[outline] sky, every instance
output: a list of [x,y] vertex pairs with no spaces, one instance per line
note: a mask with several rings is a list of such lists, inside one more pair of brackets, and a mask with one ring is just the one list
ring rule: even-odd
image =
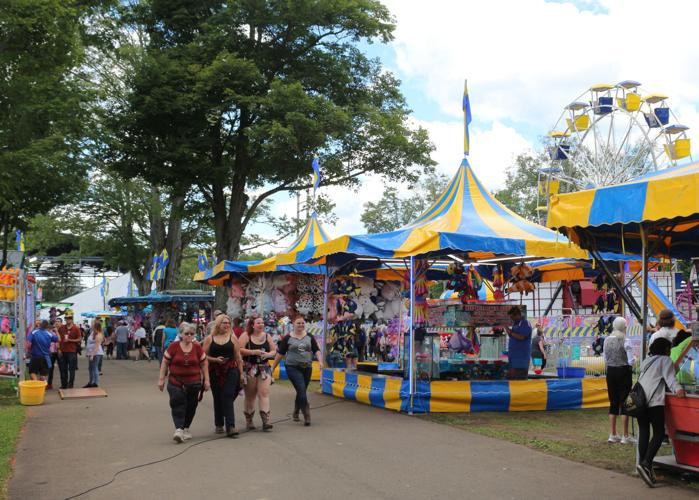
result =
[[[438,171],[453,177],[463,156],[462,109],[463,81],[467,78],[473,120],[470,129],[471,154],[469,162],[488,190],[503,188],[506,169],[518,154],[541,149],[541,138],[554,128],[566,105],[585,92],[593,84],[636,80],[642,84],[643,93],[661,93],[669,96],[668,103],[680,124],[688,125],[694,159],[699,155],[699,39],[695,34],[696,20],[699,16],[699,1],[600,0],[562,1],[526,0],[383,0],[397,21],[393,41],[388,44],[363,45],[368,55],[380,58],[384,68],[399,78],[415,124],[426,128],[435,147],[433,155]],[[325,229],[332,237],[366,232],[360,220],[361,204],[381,198],[383,183],[367,177],[360,190],[353,192],[344,188],[320,188],[336,202],[337,223]],[[295,215],[296,199],[280,194],[275,200],[275,211]],[[289,244],[290,240],[264,250],[279,251]]]

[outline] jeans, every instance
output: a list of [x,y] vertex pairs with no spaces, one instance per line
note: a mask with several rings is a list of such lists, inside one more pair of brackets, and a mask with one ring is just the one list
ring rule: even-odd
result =
[[49,367],[49,372],[47,384],[52,385],[53,384],[54,370],[56,366],[58,363],[58,358],[57,353],[52,352],[51,355],[51,361],[52,363],[50,369]]
[[295,365],[286,365],[286,373],[296,392],[295,405],[295,411],[305,409],[308,405],[308,401],[306,392],[311,379],[312,369],[310,365],[306,367]]
[[623,414],[623,404],[627,397],[632,387],[632,370],[631,366],[608,366],[606,376],[608,396],[610,401],[609,415],[619,415]]
[[103,355],[95,355],[92,360],[89,361],[89,383],[98,386],[99,384],[99,372],[102,359]]
[[161,346],[160,345],[156,345],[155,347],[154,345],[154,357],[159,361],[157,362],[162,363],[163,354],[163,350]]
[[62,353],[59,359],[59,367],[61,379],[61,388],[73,388],[75,376],[75,372],[77,365],[77,353],[73,352]]
[[[637,418],[639,429],[638,449],[639,451],[640,463],[648,467],[652,466],[653,460],[662,444],[663,439],[665,435],[665,406],[656,406],[646,409],[648,410]],[[653,432],[652,440],[650,438],[650,431],[651,425]]]
[[117,359],[124,359],[124,360],[128,359],[127,343],[125,342],[117,342]]
[[170,398],[170,404],[173,422],[176,429],[185,429],[190,427],[196,412],[198,404],[198,398],[201,388],[201,383],[188,384],[181,386],[174,385],[168,381],[167,388]]
[[214,410],[215,426],[222,427],[225,425],[226,429],[235,427],[234,408],[234,401],[238,394],[240,386],[240,374],[238,368],[230,368],[226,373],[223,385],[222,386],[217,376],[212,372],[210,372],[210,383],[214,406]]

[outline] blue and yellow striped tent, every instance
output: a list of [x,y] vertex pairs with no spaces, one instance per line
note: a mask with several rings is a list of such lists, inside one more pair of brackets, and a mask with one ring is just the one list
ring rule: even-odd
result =
[[675,167],[642,176],[623,184],[558,195],[552,198],[547,223],[550,228],[555,228],[583,247],[601,251],[641,253],[641,241],[640,228],[651,230],[650,243],[660,238],[660,244],[655,254],[683,258],[699,256],[699,162],[688,165]]
[[358,256],[382,258],[402,258],[412,256],[438,256],[456,252],[467,253],[470,258],[482,259],[500,256],[513,256],[534,255],[544,257],[561,257],[586,258],[587,254],[565,238],[546,228],[523,218],[508,209],[486,190],[476,176],[468,162],[465,158],[458,171],[436,202],[411,224],[392,232],[354,236],[343,236],[316,246],[301,253],[288,253],[277,255],[276,262],[280,264],[296,264],[307,262],[323,264],[328,256],[332,256],[327,262],[333,265],[339,265]]
[[[277,265],[276,256],[263,260],[239,261],[222,261],[211,269],[198,273],[194,276],[193,281],[215,285],[221,285],[233,274],[239,274],[269,272],[292,272],[306,274],[325,274],[324,266],[298,264],[284,265]],[[318,221],[315,211],[307,221],[302,231],[297,238],[284,252],[303,257],[304,252],[318,244],[328,241],[329,237]]]

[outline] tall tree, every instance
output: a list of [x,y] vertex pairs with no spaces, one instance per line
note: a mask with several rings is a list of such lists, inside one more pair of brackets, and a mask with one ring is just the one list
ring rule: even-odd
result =
[[[32,216],[46,211],[58,204],[73,201],[73,196],[84,184],[86,168],[84,128],[89,121],[88,104],[91,90],[85,87],[79,68],[84,53],[82,39],[83,31],[81,21],[90,11],[92,3],[67,0],[14,0],[0,3],[0,230],[3,234],[1,249],[7,250],[15,228],[24,229]],[[0,266],[5,264],[5,251]]]
[[261,204],[277,193],[309,188],[311,157],[320,155],[324,184],[359,185],[363,174],[376,173],[392,180],[415,180],[419,172],[429,168],[431,147],[425,129],[411,129],[407,123],[409,111],[398,89],[398,81],[357,48],[357,41],[389,41],[394,27],[389,11],[376,0],[303,1],[289,2],[280,0],[227,2],[208,0],[155,0],[127,5],[120,18],[125,29],[147,33],[147,51],[127,81],[132,90],[127,104],[113,113],[122,130],[117,155],[118,168],[127,175],[141,175],[153,182],[169,186],[179,197],[195,186],[208,202],[213,215],[217,258],[235,259],[241,249],[241,239]]
[[519,215],[533,221],[538,221],[539,215],[537,208],[538,202],[546,206],[546,200],[538,196],[539,169],[545,165],[543,153],[538,154],[524,153],[517,156],[513,164],[506,168],[506,179],[504,188],[494,193],[495,197],[510,209]]
[[397,188],[390,186],[386,187],[382,198],[375,202],[369,202],[365,204],[361,219],[368,233],[376,233],[392,231],[404,226],[415,220],[421,214],[429,208],[445,190],[450,179],[443,173],[424,177],[412,187],[410,195],[401,197]]

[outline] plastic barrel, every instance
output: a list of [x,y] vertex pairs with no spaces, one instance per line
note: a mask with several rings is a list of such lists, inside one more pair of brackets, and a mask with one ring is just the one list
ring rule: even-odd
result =
[[44,381],[35,381],[31,380],[29,381],[21,381],[19,384],[19,391],[20,403],[27,406],[34,405],[41,405],[44,401],[45,390],[47,383]]

